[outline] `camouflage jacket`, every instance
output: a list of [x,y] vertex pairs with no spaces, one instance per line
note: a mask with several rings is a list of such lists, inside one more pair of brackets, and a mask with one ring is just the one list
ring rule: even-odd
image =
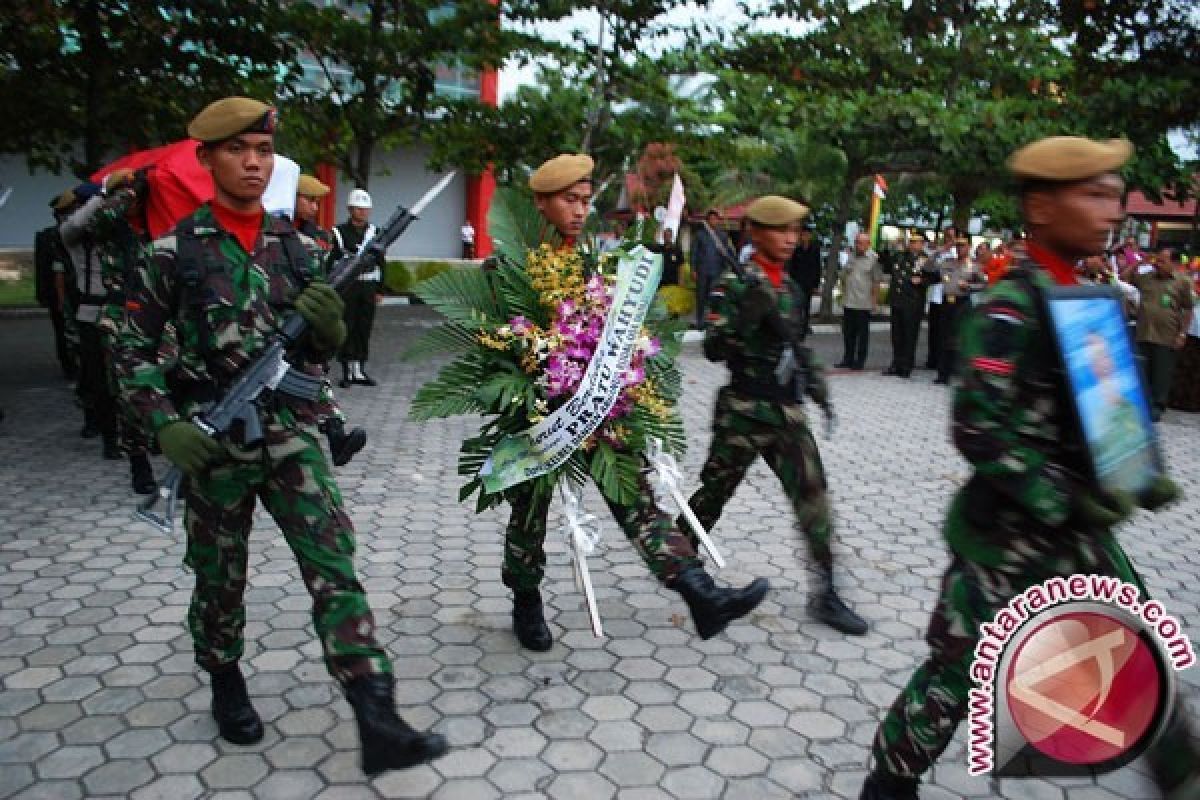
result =
[[101,280],[106,291],[106,299],[101,308],[98,325],[107,336],[116,336],[123,325],[125,316],[125,285],[127,276],[136,265],[140,253],[148,244],[144,237],[138,234],[127,220],[127,214],[137,201],[136,193],[130,189],[122,189],[106,198],[89,222],[87,228],[96,246],[101,272]]
[[[245,252],[232,235],[219,227],[207,203],[143,252],[127,286],[127,324],[122,334],[119,373],[122,390],[149,430],[156,433],[165,425],[197,411],[197,404],[214,400],[257,355],[281,326],[301,286],[320,272],[321,250],[311,238],[295,232],[290,222],[266,215],[252,255]],[[178,360],[168,375],[158,358],[158,344],[168,321],[176,327],[179,350]],[[294,358],[304,370],[320,375],[318,366],[334,354],[318,351],[306,340]],[[190,270],[178,259],[181,233],[191,227],[202,269]],[[297,236],[304,263],[292,263],[283,241],[288,236]],[[309,403],[288,401],[302,421],[315,414]]]
[[[743,336],[739,322],[741,300],[750,287],[732,271],[726,271],[711,296],[703,351],[710,360],[726,362],[732,372],[730,388],[739,398],[737,411],[770,424],[785,425],[788,416],[781,407],[798,403],[792,387],[779,385],[775,372],[787,342],[781,338],[764,322]],[[776,308],[781,317],[795,325],[797,286],[785,273],[781,286],[774,289],[761,268],[752,261],[744,266],[748,277],[757,279],[776,298]],[[796,354],[811,376],[808,394],[819,404],[828,403],[829,395],[823,367],[807,347],[799,347]]]
[[[968,524],[947,524],[946,535],[952,549],[971,560],[984,561],[1015,542],[991,540],[989,534],[1025,530],[1032,534],[1053,529],[1066,535],[1072,510],[1072,495],[1088,486],[1085,454],[1067,405],[1070,401],[1051,333],[1045,330],[1037,292],[1053,285],[1051,278],[1033,262],[1024,262],[999,281],[965,317],[960,333],[961,383],[953,399],[953,437],[955,445],[973,468],[973,475],[957,501]],[[1020,517],[1025,522],[1011,525],[996,524],[1000,514]]]
[[924,306],[928,288],[932,280],[937,280],[937,271],[928,269],[925,258],[919,258],[910,252],[906,251],[895,255],[885,266],[885,271],[890,273],[888,300],[890,306]]

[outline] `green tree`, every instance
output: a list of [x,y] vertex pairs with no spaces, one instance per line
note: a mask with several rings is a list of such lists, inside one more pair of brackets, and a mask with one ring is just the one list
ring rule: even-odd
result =
[[374,158],[378,150],[411,145],[440,135],[442,108],[448,101],[436,92],[438,69],[460,67],[475,70],[497,65],[526,38],[504,30],[498,23],[498,8],[487,0],[463,0],[450,4],[437,0],[370,0],[345,7],[307,0],[288,4],[286,25],[294,42],[305,49],[305,81],[291,88],[286,112],[294,150],[307,160],[324,160],[337,164],[359,187],[367,187],[374,172]]
[[82,178],[101,165],[106,158],[129,149],[183,138],[187,121],[204,104],[227,94],[249,94],[268,99],[292,74],[292,49],[279,35],[280,5],[274,0],[80,0],[46,0],[42,2],[0,4],[0,93],[9,112],[0,117],[0,152],[23,154],[29,166],[57,170],[67,166]]

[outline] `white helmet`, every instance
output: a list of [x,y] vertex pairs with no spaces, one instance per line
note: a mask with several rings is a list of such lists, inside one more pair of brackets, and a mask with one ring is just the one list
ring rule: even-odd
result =
[[349,193],[347,200],[347,206],[370,209],[372,208],[372,199],[368,192],[362,189],[356,188]]

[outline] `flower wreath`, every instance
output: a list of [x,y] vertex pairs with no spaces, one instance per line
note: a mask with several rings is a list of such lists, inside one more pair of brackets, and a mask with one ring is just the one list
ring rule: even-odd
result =
[[[615,276],[611,273],[620,251],[593,258],[594,248],[559,247],[543,241],[544,225],[527,195],[508,188],[496,194],[488,226],[498,249],[494,269],[458,269],[442,273],[416,286],[415,295],[445,316],[447,322],[427,333],[406,352],[406,357],[454,356],[434,378],[419,389],[410,407],[410,419],[423,420],[475,413],[488,417],[477,435],[462,442],[457,472],[469,479],[460,491],[460,502],[478,491],[477,512],[503,503],[504,492],[487,493],[480,472],[496,445],[507,436],[521,433],[568,401],[577,388],[592,357],[612,301]],[[683,384],[675,362],[682,323],[670,321],[660,303],[656,303],[642,328],[616,403],[604,421],[562,467],[530,480],[535,496],[549,498],[563,473],[576,482],[589,473],[607,500],[626,506],[637,498],[638,478],[650,440],[659,439],[668,453],[681,454],[685,447],[684,429],[676,405]]]

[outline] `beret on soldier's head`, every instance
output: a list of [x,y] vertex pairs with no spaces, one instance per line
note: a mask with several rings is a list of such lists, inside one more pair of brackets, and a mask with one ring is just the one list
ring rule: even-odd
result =
[[955,240],[955,245],[970,245],[970,238],[963,236],[958,236]]
[[51,200],[49,204],[54,211],[61,212],[65,211],[76,204],[77,199],[73,191],[69,189],[63,192]]
[[798,222],[806,216],[809,209],[802,204],[785,197],[774,195],[768,195],[753,201],[746,209],[745,216],[753,222],[765,226],[775,227],[788,225]]
[[590,180],[594,165],[593,159],[587,155],[562,154],[545,162],[530,176],[529,187],[537,194],[552,194],[564,190],[581,181]]
[[196,115],[189,124],[187,131],[189,136],[204,143],[216,143],[243,133],[266,133],[271,134],[275,132],[277,113],[273,107],[254,99],[243,97],[228,97],[212,103]]
[[926,237],[920,232],[913,231],[909,233],[908,240],[911,242],[919,242],[923,244],[927,243]]
[[303,196],[318,198],[322,197],[329,193],[330,188],[315,177],[307,174],[300,174],[297,185],[297,194]]
[[1082,180],[1115,171],[1127,162],[1133,153],[1133,145],[1126,139],[1111,139],[1106,142],[1101,142],[1082,137],[1058,136],[1038,140],[1016,151],[1008,160],[1009,170],[1020,180],[1033,181],[1068,182]]

